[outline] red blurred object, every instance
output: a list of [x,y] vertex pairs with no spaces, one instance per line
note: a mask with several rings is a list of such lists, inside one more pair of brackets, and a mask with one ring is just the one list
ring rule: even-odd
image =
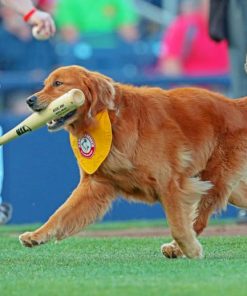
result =
[[37,7],[45,11],[49,12],[53,11],[54,8],[56,3],[56,0],[38,0],[37,3]]

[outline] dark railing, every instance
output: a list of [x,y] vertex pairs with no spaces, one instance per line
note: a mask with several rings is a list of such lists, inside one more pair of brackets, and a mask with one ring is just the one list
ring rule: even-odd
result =
[[[125,83],[130,83],[139,86],[144,85],[157,86],[162,87],[167,89],[172,87],[181,86],[203,86],[212,88],[216,88],[230,90],[230,80],[229,76],[171,76],[167,76],[155,74],[131,73],[122,73],[127,71],[129,69],[111,69],[100,71],[111,77],[117,81]],[[0,75],[0,92],[5,92],[12,91],[17,89],[22,90],[31,90],[39,88],[43,86],[43,81],[48,74],[49,73],[43,72],[38,75],[31,72],[22,72],[6,71]]]

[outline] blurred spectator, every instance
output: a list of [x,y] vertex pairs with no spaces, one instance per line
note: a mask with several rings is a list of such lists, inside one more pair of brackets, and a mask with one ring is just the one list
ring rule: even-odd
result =
[[[40,42],[34,39],[28,25],[24,23],[22,17],[9,7],[4,6],[0,8],[1,25],[0,26],[0,40],[5,42],[0,42],[0,71],[19,70],[32,70],[36,72],[38,70],[51,70],[55,63],[55,56],[52,45],[50,41],[44,41]],[[37,8],[47,8],[51,11],[51,4],[55,1],[47,0],[37,1]]]
[[64,40],[71,43],[75,42],[79,39],[79,35],[95,33],[112,33],[117,32],[124,39],[129,42],[135,41],[138,37],[137,23],[138,23],[137,15],[133,11],[131,0],[99,0],[95,1],[87,0],[58,0],[55,14],[55,18],[59,29]]
[[217,41],[226,40],[228,41],[230,58],[231,68],[230,74],[231,74],[233,97],[235,98],[245,96],[247,96],[247,75],[244,68],[244,65],[247,52],[247,1],[243,0],[223,0],[219,1],[211,0],[210,3],[210,34],[213,39]]
[[[49,41],[38,41],[33,38],[31,31],[28,25],[24,23],[21,16],[11,9],[3,5],[0,9],[1,24],[0,25],[0,73],[6,71],[30,71],[34,80],[42,80],[46,72],[51,70],[56,65],[56,56],[54,51],[53,44]],[[20,97],[24,98],[27,94],[19,91],[17,92],[13,92],[4,97],[5,103],[4,105],[12,108],[12,111],[16,113],[22,113],[26,108],[23,100],[20,101]]]
[[[230,57],[231,67],[230,73],[232,86],[232,97],[237,98],[247,96],[247,74],[244,66],[247,55],[247,2],[244,0],[224,0],[220,1],[212,0],[210,2],[210,36],[217,41],[226,40],[228,41]],[[247,210],[241,210],[239,212],[237,222],[247,224]]]
[[[35,7],[33,1],[31,0],[0,0],[0,3],[4,4],[5,6],[10,8],[18,14],[23,17],[23,21],[27,22],[29,25],[37,27],[37,31],[42,35],[46,36],[48,38],[52,37],[55,33],[56,29],[53,19],[49,13],[43,11],[38,9],[38,7]],[[38,1],[34,1],[36,5]],[[42,2],[46,2],[48,1],[44,1]]]
[[17,71],[24,70],[31,70],[35,72],[38,70],[50,70],[54,66],[55,62],[55,56],[52,45],[50,41],[44,41],[40,42],[34,39],[28,25],[23,22],[21,17],[17,13],[10,9],[6,7],[0,7],[0,14],[2,21],[0,27],[0,39],[5,41],[0,43],[0,71],[8,71],[13,70]]
[[[31,39],[31,32],[29,26],[25,23],[23,22],[22,17],[15,12],[15,11],[8,7],[4,6],[0,7],[1,27],[1,31],[5,31],[12,35],[17,37],[18,35],[18,39],[23,41]],[[1,46],[3,43],[7,44],[9,43],[5,40],[5,36],[1,36]],[[4,40],[5,42],[2,41]]]
[[209,4],[208,0],[186,0],[182,2],[181,13],[168,28],[164,35],[161,45],[160,59],[158,65],[158,70],[163,73],[169,75],[218,75],[228,73],[229,66],[226,42],[217,43],[210,39],[208,32],[208,9]]

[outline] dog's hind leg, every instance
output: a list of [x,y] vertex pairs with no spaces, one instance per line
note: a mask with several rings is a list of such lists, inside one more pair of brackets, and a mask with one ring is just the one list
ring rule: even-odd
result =
[[[196,178],[182,178],[177,177],[170,181],[167,190],[162,199],[162,203],[164,207],[171,230],[171,233],[175,241],[170,244],[163,245],[161,249],[163,254],[167,257],[171,258],[178,257],[183,254],[190,258],[200,258],[203,256],[202,252],[202,248],[196,237],[196,235],[193,229],[193,218],[195,213],[195,209],[201,197],[201,195],[206,193],[212,186],[209,182],[203,182]],[[177,243],[180,249],[178,249],[176,243]]]
[[247,209],[247,184],[246,180],[240,182],[238,187],[234,189],[234,190],[231,194],[228,201],[231,204],[237,207]]
[[[237,197],[233,198],[233,192],[239,188],[241,180],[246,176],[246,157],[247,145],[242,141],[236,141],[239,139],[235,139],[235,143],[231,145],[226,142],[214,154],[209,161],[205,170],[201,174],[201,180],[209,180],[214,185],[201,200],[198,206],[196,218],[194,222],[194,229],[198,235],[202,232],[207,225],[210,217],[215,210],[220,210],[227,206],[228,201],[231,202],[236,203]],[[242,198],[242,197],[238,199],[239,204]]]
[[98,218],[100,218],[106,212],[110,205],[112,200],[116,195],[114,188],[103,180],[98,180],[95,178],[85,178],[72,193],[70,197],[50,218],[46,223],[34,232],[27,232],[21,235],[19,239],[22,244],[27,247],[31,247],[45,243],[53,238],[60,240],[78,232],[84,227],[93,222]]
[[[217,192],[216,188],[210,190],[208,194],[203,196],[200,202],[199,202],[193,227],[195,231],[197,236],[202,232],[207,225],[209,219],[211,215],[216,209],[217,204],[214,199],[217,198],[220,200],[226,200],[227,202],[227,198],[223,195],[221,198]],[[247,184],[241,182],[240,184],[231,194],[228,202],[238,207],[247,208]],[[162,253],[167,257],[172,258],[183,257],[184,255],[175,240],[170,243],[164,244],[161,248]]]

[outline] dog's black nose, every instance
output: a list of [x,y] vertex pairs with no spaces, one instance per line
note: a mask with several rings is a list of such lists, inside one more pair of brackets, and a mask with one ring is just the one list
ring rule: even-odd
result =
[[29,107],[33,107],[35,104],[37,100],[37,98],[34,94],[33,96],[28,97],[26,101],[26,103],[27,103]]

